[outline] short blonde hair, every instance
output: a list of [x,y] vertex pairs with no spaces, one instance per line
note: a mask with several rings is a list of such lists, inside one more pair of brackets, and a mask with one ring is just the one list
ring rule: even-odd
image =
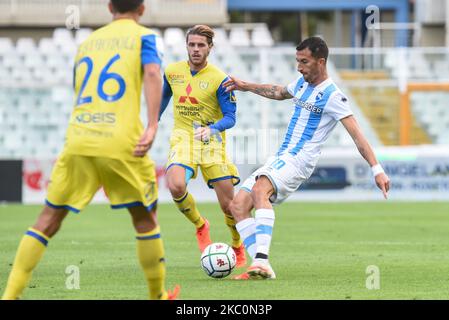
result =
[[188,30],[186,36],[186,42],[187,44],[189,35],[198,35],[206,37],[208,45],[213,47],[213,43],[214,31],[209,26],[205,25],[195,25]]

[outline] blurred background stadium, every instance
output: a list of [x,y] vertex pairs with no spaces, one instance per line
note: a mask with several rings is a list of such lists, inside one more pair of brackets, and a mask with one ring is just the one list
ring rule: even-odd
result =
[[[199,266],[199,255],[193,235],[194,230],[176,210],[165,184],[164,165],[168,155],[168,141],[173,122],[169,108],[162,118],[151,156],[156,160],[161,202],[158,211],[166,245],[169,288],[180,282],[184,299],[448,299],[449,247],[448,232],[449,188],[449,0],[145,0],[147,10],[141,22],[159,32],[165,43],[165,64],[187,58],[184,34],[188,27],[199,23],[211,25],[217,33],[210,60],[228,73],[252,81],[286,85],[296,79],[295,45],[313,34],[322,36],[330,46],[329,73],[347,95],[357,118],[392,182],[389,202],[357,202],[384,199],[375,186],[370,169],[355,148],[354,144],[342,126],[338,125],[323,149],[323,155],[314,174],[286,204],[276,208],[276,228],[270,260],[278,276],[275,285],[266,282],[246,283],[208,279]],[[52,166],[63,146],[66,127],[73,104],[72,72],[77,45],[93,31],[112,20],[107,8],[108,0],[0,0],[0,293],[4,288],[22,232],[34,222],[43,202]],[[146,290],[135,256],[134,235],[127,215],[105,215],[112,211],[105,204],[87,207],[81,218],[73,214],[46,254],[25,295],[27,299],[143,299]],[[237,126],[228,132],[228,150],[244,179],[278,148],[293,110],[291,101],[271,101],[252,94],[238,92]],[[210,221],[214,241],[230,241],[215,194],[200,178],[189,183],[189,189]],[[68,290],[66,266],[82,268],[81,290]],[[368,266],[378,266],[381,273],[381,290],[370,290]],[[98,204],[108,202],[101,190],[95,199]]]
[[[165,63],[186,59],[185,32],[188,27],[200,23],[212,25],[216,33],[215,44],[210,60],[228,73],[248,80],[267,83],[288,84],[296,78],[295,45],[307,36],[320,35],[329,43],[331,55],[328,65],[331,76],[349,97],[352,108],[393,182],[392,199],[448,200],[449,189],[449,5],[447,0],[378,0],[314,1],[292,0],[146,0],[147,10],[141,22],[159,32],[165,42]],[[0,201],[41,203],[45,195],[45,188],[53,162],[63,147],[66,126],[73,104],[72,71],[77,45],[95,29],[111,20],[107,7],[108,0],[0,0]],[[238,93],[238,122],[228,135],[228,149],[239,168],[243,179],[277,149],[292,112],[291,101],[271,101],[248,93]],[[375,190],[369,170],[343,127],[339,125],[325,146],[322,160],[314,175],[293,200],[364,199],[381,199],[381,195]],[[157,139],[150,154],[158,164],[162,201],[171,201],[163,181],[163,167],[167,157],[172,120],[169,111],[162,119]],[[207,191],[201,180],[191,186],[199,200],[215,200],[214,193]],[[101,193],[97,200],[105,200]]]

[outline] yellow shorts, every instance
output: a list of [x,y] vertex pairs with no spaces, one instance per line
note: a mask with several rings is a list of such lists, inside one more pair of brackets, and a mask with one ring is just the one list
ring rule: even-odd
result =
[[188,153],[185,148],[178,144],[171,148],[169,158],[166,167],[166,172],[171,166],[178,165],[186,169],[186,185],[191,178],[197,178],[198,167],[200,167],[204,180],[209,188],[213,189],[213,183],[218,181],[231,179],[234,186],[240,183],[240,179],[237,167],[229,160],[224,152],[220,150],[215,150],[211,152],[206,149],[196,153],[192,157],[192,153]]
[[138,206],[145,206],[149,212],[157,205],[158,193],[154,162],[147,157],[139,158],[128,161],[102,157],[94,157],[68,154],[63,152],[58,159],[53,169],[47,193],[46,204],[54,208],[64,208],[77,213],[86,207],[99,189],[103,187],[113,209],[127,208]]

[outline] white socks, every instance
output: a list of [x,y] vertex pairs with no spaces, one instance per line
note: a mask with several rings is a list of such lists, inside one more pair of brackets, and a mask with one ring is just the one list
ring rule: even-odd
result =
[[256,245],[256,222],[254,218],[248,218],[241,221],[236,224],[237,231],[238,231],[243,241],[245,247],[251,259],[255,258],[257,246]]
[[256,233],[257,252],[255,258],[258,259],[263,259],[267,260],[271,243],[273,229],[275,218],[274,211],[271,209],[259,209],[255,211]]
[[248,218],[241,221],[236,224],[237,230],[243,240],[244,245],[248,253],[252,259],[263,260],[267,260],[271,243],[272,235],[272,231],[275,219],[274,211],[271,209],[258,209],[255,213],[255,218]]

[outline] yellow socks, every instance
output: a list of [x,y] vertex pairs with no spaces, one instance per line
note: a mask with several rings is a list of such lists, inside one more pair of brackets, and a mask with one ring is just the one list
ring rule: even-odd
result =
[[186,191],[186,192],[181,198],[177,199],[172,199],[176,202],[175,203],[178,208],[187,218],[190,221],[194,224],[196,228],[199,228],[204,225],[205,221],[201,216],[196,206],[193,196]]
[[232,246],[236,248],[240,247],[242,243],[241,237],[236,228],[236,224],[235,219],[231,216],[225,214],[224,216],[225,218],[225,222],[229,229],[231,233],[232,241]]
[[21,241],[18,249],[16,255],[12,270],[9,277],[6,289],[2,298],[4,300],[13,300],[18,299],[29,282],[31,278],[32,272],[39,262],[45,251],[49,238],[41,232],[32,228],[30,228],[25,234]]
[[[187,219],[193,223],[197,229],[203,226],[205,222],[204,218],[200,214],[196,206],[193,196],[187,192],[179,199],[174,199],[175,203],[180,211],[187,217]],[[231,233],[232,239],[232,246],[237,248],[241,246],[242,241],[238,232],[236,228],[236,224],[235,219],[231,216],[225,214],[225,223],[229,228]]]
[[[29,282],[31,278],[32,272],[41,259],[45,251],[49,238],[40,231],[30,228],[22,239],[20,243],[5,291],[2,297],[3,300],[13,300],[18,299]],[[165,266],[163,242],[160,236],[160,228],[156,227],[155,229],[147,233],[137,234],[137,251],[138,257],[148,283],[150,299],[167,299],[168,295],[165,289]]]
[[163,242],[160,235],[160,227],[158,226],[150,232],[139,234],[136,235],[137,243],[137,254],[146,279],[149,287],[149,295],[150,299],[158,299],[165,300],[168,296],[165,287],[165,276],[166,274],[164,253]]

